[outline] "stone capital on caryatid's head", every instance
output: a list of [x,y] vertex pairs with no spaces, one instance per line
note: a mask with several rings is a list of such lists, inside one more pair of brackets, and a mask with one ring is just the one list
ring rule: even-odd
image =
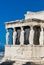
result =
[[35,12],[27,11],[28,12],[24,15],[25,17],[25,19],[35,19],[33,18],[37,19],[44,20],[44,11]]

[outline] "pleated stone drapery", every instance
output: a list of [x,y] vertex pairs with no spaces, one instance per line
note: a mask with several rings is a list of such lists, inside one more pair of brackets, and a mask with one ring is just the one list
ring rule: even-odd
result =
[[41,27],[40,36],[39,41],[41,46],[42,44],[43,46],[43,36],[44,38],[43,33],[43,27]]
[[7,28],[6,33],[6,45],[8,45],[9,41],[9,32]]
[[14,27],[13,32],[13,45],[15,45],[16,39],[17,32],[16,31]]
[[20,38],[20,44],[23,45],[24,43],[24,32],[23,27],[21,27],[21,31]]
[[30,45],[33,45],[34,35],[34,31],[32,26],[29,28],[31,28],[29,38]]

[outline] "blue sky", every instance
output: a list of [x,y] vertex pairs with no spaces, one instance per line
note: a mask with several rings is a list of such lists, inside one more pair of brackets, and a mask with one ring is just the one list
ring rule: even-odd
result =
[[6,32],[5,29],[4,22],[15,20],[20,19],[24,19],[24,14],[28,11],[34,11],[34,12],[36,11],[40,11],[44,10],[44,0],[0,0],[0,44],[4,45],[5,43],[5,36]]

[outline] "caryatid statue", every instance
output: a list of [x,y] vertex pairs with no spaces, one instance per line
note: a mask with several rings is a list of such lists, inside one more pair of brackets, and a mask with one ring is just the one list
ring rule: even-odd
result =
[[42,44],[43,46],[43,27],[41,27],[40,36],[39,41],[41,46]]
[[17,33],[15,29],[13,31],[13,45],[15,45],[16,39],[16,37]]
[[30,45],[33,45],[34,33],[33,27],[31,25],[31,28],[29,36],[29,41]]
[[24,43],[24,31],[22,27],[21,26],[21,31],[20,40],[20,44],[23,45]]
[[9,33],[7,28],[6,33],[6,43],[8,46],[9,40]]

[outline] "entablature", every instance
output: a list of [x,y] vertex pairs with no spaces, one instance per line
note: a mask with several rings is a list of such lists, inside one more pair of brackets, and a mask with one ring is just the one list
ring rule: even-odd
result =
[[36,19],[28,19],[26,20],[20,20],[9,22],[5,22],[6,30],[8,28],[12,28],[25,26],[33,26],[38,25],[44,27],[44,20]]

